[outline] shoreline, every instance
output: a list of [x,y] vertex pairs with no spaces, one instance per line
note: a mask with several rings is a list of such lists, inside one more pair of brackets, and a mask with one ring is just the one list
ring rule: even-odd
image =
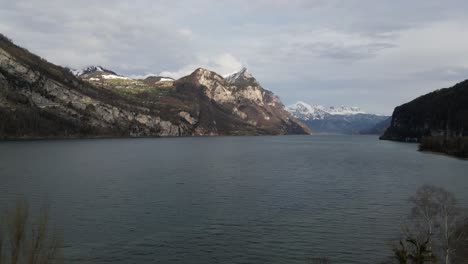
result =
[[227,134],[225,135],[198,135],[176,136],[134,136],[136,137],[128,136],[99,136],[87,137],[89,136],[81,137],[35,137],[13,138],[4,138],[0,139],[0,143],[5,142],[14,142],[37,141],[61,141],[86,140],[113,139],[154,139],[177,138],[207,138],[230,137],[262,137],[269,136],[273,137],[286,136],[311,136],[317,134],[261,134],[243,135]]

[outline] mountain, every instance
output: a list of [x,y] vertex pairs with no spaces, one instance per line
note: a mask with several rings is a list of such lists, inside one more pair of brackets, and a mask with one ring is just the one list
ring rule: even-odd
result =
[[224,77],[227,83],[238,87],[242,87],[244,88],[250,86],[258,86],[260,85],[247,69],[248,68],[244,67],[241,70],[230,75],[228,75]]
[[374,126],[370,128],[360,131],[360,134],[373,135],[383,135],[389,126],[390,128],[391,121],[391,117],[387,117],[386,119],[380,122],[379,122]]
[[295,117],[307,124],[314,132],[328,134],[361,134],[362,131],[371,130],[374,126],[388,118],[389,117],[369,114],[357,107],[347,107],[343,106],[337,107],[332,106],[328,107],[317,105],[311,105],[300,101],[287,107],[287,110]]
[[[262,88],[258,83],[244,86],[236,85],[236,80],[228,81],[217,74],[204,69],[198,69],[188,76],[177,80],[162,77],[148,78],[141,80],[119,75],[115,72],[100,66],[92,66],[80,71],[75,71],[52,64],[22,48],[15,45],[7,38],[0,34],[0,138],[8,139],[25,138],[72,138],[76,137],[161,136],[222,135],[306,134],[310,133],[308,128],[285,111],[279,99],[270,92]],[[247,77],[246,73],[239,72],[239,78]]]
[[321,120],[326,118],[332,115],[339,115],[346,116],[360,114],[364,114],[366,113],[357,107],[344,107],[346,106],[336,107],[333,106],[327,107],[319,105],[311,105],[301,101],[300,101],[292,105],[288,106],[288,111],[298,118],[302,120]]
[[81,70],[71,70],[72,73],[79,78],[91,81],[112,80],[116,79],[121,80],[130,80],[130,78],[128,77],[122,76],[111,70],[109,70],[101,66],[89,66]]
[[468,115],[468,79],[450,88],[441,89],[422,96],[406,104],[396,107],[393,113],[390,127],[385,132],[381,139],[388,140],[417,142],[421,142],[421,149],[435,150],[458,156],[468,156]]
[[164,82],[173,82],[176,80],[174,79],[169,77],[157,76],[149,76],[143,80],[144,82],[150,85],[152,84],[156,84]]
[[278,97],[274,95],[271,91],[265,90],[258,82],[245,68],[238,72],[226,78],[224,78],[216,73],[202,68],[196,70],[190,75],[182,78],[174,82],[175,88],[183,93],[187,91],[200,91],[209,99],[219,105],[221,105],[233,115],[245,122],[256,127],[262,128],[272,132],[272,134],[308,134],[311,132],[308,127],[288,113]]
[[383,139],[402,141],[420,141],[423,137],[432,136],[440,136],[449,137],[468,136],[468,79],[450,88],[440,89],[420,97],[408,103],[402,105],[395,108],[392,117],[391,125],[386,131],[382,138]]
[[113,75],[117,75],[116,73],[101,66],[89,66],[81,70],[77,70],[68,68],[72,74],[73,74],[76,76],[81,76],[92,75],[96,73],[107,74]]

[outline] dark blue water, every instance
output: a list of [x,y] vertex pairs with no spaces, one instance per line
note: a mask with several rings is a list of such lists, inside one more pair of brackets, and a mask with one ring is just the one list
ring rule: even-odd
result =
[[69,263],[307,263],[311,257],[328,256],[335,263],[375,263],[390,254],[389,242],[398,235],[400,221],[407,211],[406,199],[422,184],[429,183],[439,185],[455,193],[464,205],[468,204],[468,161],[432,154],[418,152],[416,145],[382,141],[374,137],[358,136],[285,136],[281,137],[240,137],[88,140],[9,142],[0,142],[0,200],[2,208],[11,204],[19,194],[25,196],[34,208],[43,203],[49,204],[58,229],[62,232],[65,242],[64,254]]

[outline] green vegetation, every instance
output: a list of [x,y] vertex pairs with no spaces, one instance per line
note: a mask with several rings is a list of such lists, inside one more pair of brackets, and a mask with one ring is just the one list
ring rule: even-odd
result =
[[153,87],[137,88],[123,88],[115,87],[115,91],[121,94],[126,95],[135,95],[142,94],[160,96],[169,96],[175,90],[172,88],[157,88]]
[[149,87],[144,83],[136,80],[115,79],[107,79],[103,80],[104,83],[114,87],[123,88],[127,88],[131,89],[136,88],[145,88]]
[[51,227],[49,217],[48,209],[44,207],[40,209],[37,219],[32,220],[30,216],[29,206],[24,200],[18,200],[15,207],[7,211],[6,214],[0,223],[0,264],[50,264],[63,263],[61,248],[62,244],[55,231]]
[[105,87],[123,89],[123,88],[128,89],[140,89],[164,88],[169,88],[173,87],[173,82],[159,82],[151,83],[151,84],[142,80],[132,79],[100,79],[100,81],[89,81],[90,83],[95,84],[100,84]]
[[468,158],[468,137],[462,137],[446,138],[441,136],[439,137],[424,137],[421,141],[419,148],[422,151],[431,151],[443,153],[454,156],[464,158]]
[[130,79],[100,79],[100,81],[87,81],[91,84],[97,87],[104,88],[130,99],[137,99],[146,98],[157,99],[161,97],[174,95],[175,89],[172,82],[161,82],[149,83],[142,80]]

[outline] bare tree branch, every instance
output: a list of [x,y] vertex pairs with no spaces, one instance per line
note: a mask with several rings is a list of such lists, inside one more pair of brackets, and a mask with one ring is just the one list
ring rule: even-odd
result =
[[[47,207],[42,207],[35,222],[28,221],[29,212],[29,208],[27,204],[24,200],[18,200],[14,209],[7,211],[8,234],[9,252],[3,252],[3,242],[4,237],[0,228],[0,260],[0,264],[6,263],[13,264],[51,264],[62,263],[61,246],[62,244],[55,231],[55,229],[51,229],[49,217],[49,211]],[[5,262],[8,257],[9,262]],[[6,257],[5,253],[9,255]],[[2,227],[0,222],[0,227]]]
[[20,199],[17,202],[13,212],[9,213],[9,229],[10,251],[11,251],[10,256],[10,264],[17,264],[21,257],[21,251],[23,243],[25,236],[25,232],[28,216],[28,205],[24,200]]
[[414,239],[414,242],[419,242],[427,240],[427,250],[433,254],[444,258],[439,260],[446,264],[451,264],[451,259],[454,255],[455,249],[454,245],[457,240],[461,239],[460,235],[456,235],[457,226],[461,218],[461,210],[458,206],[458,203],[454,195],[442,188],[430,185],[424,185],[417,190],[416,194],[408,199],[413,204],[409,216],[409,225],[404,232],[406,236]]

